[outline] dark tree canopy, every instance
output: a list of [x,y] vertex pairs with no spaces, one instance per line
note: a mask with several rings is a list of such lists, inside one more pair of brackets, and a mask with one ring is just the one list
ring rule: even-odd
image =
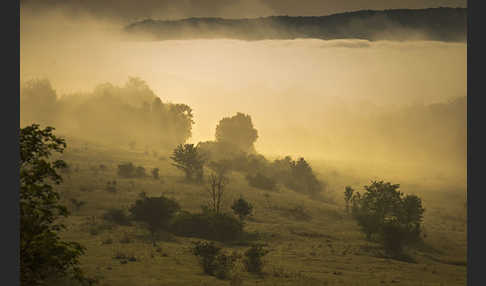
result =
[[68,212],[65,206],[59,204],[60,195],[53,188],[51,184],[60,184],[63,178],[56,172],[67,164],[61,160],[51,160],[52,152],[62,153],[66,146],[65,141],[53,134],[54,127],[47,127],[41,130],[38,124],[34,124],[20,129],[20,250],[20,268],[22,285],[47,285],[51,279],[66,278],[72,278],[84,283],[92,283],[89,279],[85,278],[79,266],[79,258],[84,252],[84,248],[79,243],[62,241],[58,234],[65,226],[56,222],[59,217],[68,217]]
[[254,127],[250,116],[239,112],[237,114],[231,117],[226,117],[221,120],[217,126],[215,136],[217,142],[225,142],[236,146],[240,149],[246,152],[254,152],[254,144],[258,137],[258,132]]
[[425,209],[422,206],[421,199],[415,195],[405,195],[398,190],[401,185],[380,181],[373,181],[370,186],[365,186],[365,192],[362,196],[358,191],[352,198],[353,206],[352,210],[353,215],[368,238],[378,235],[382,241],[387,251],[393,254],[400,254],[404,245],[415,241],[420,238],[421,226]]
[[168,230],[170,221],[173,217],[180,209],[179,203],[163,196],[157,197],[148,197],[144,196],[140,199],[129,209],[133,219],[144,224],[150,232],[155,245],[155,236],[159,230]]

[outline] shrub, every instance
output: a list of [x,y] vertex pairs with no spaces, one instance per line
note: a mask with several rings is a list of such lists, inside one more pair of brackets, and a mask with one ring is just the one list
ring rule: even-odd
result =
[[217,277],[219,279],[226,279],[230,277],[231,272],[238,257],[235,252],[233,255],[228,255],[224,253],[221,253],[222,248],[217,246],[212,242],[197,241],[195,245],[192,250],[194,255],[198,256],[201,265],[203,269],[204,273]]
[[249,174],[246,176],[246,180],[247,180],[250,186],[261,189],[268,190],[275,190],[276,188],[276,181],[273,179],[264,175],[259,172],[253,176]]
[[103,219],[112,223],[125,226],[130,225],[130,221],[128,216],[123,209],[119,209],[113,208],[106,211],[103,215]]
[[171,229],[174,234],[187,237],[194,237],[225,242],[239,239],[243,232],[243,224],[237,219],[232,216],[225,214],[217,214],[210,212],[195,214],[193,214],[186,212],[181,213],[173,220]]
[[118,165],[118,176],[125,178],[142,178],[146,176],[145,169],[144,167],[140,166],[135,166],[133,163],[129,162],[127,163],[123,163]]
[[231,207],[235,214],[239,216],[240,220],[241,221],[242,221],[249,215],[251,215],[253,208],[253,206],[251,204],[241,197],[239,199],[234,201],[233,205]]
[[246,268],[248,272],[253,273],[259,274],[262,273],[263,267],[264,265],[263,258],[268,252],[268,250],[264,249],[263,245],[257,244],[255,245],[254,245],[244,253],[245,257],[244,262]]

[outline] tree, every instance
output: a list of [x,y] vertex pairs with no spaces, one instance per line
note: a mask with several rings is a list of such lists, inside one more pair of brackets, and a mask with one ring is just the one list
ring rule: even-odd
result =
[[133,219],[144,224],[150,232],[153,244],[155,247],[157,233],[161,230],[167,230],[169,227],[169,222],[180,209],[179,203],[163,196],[157,197],[148,197],[144,195],[138,200],[135,203],[130,209]]
[[350,186],[346,186],[345,189],[344,193],[345,197],[344,197],[346,205],[346,212],[349,213],[349,204],[353,195],[354,191]]
[[370,186],[365,186],[366,191],[362,196],[358,191],[351,199],[353,203],[352,214],[369,240],[374,235],[378,235],[383,243],[386,251],[393,255],[398,255],[402,253],[404,245],[414,242],[420,238],[421,226],[425,209],[422,206],[421,199],[415,195],[405,195],[398,190],[401,185],[380,181],[373,181]]
[[229,179],[226,177],[224,172],[221,172],[210,174],[208,180],[209,184],[209,188],[207,190],[209,197],[209,206],[210,210],[216,214],[220,214],[224,197],[225,189],[228,183],[229,183]]
[[286,186],[296,191],[304,193],[309,195],[314,196],[320,193],[322,189],[322,185],[320,181],[316,177],[311,167],[304,158],[301,158],[297,161],[290,161],[290,175],[286,183]]
[[173,152],[173,156],[170,157],[174,162],[172,165],[184,171],[186,175],[186,180],[191,181],[202,181],[203,175],[203,167],[205,162],[205,158],[199,153],[199,149],[193,144],[179,144]]
[[59,138],[53,134],[54,128],[50,127],[41,130],[37,124],[33,124],[20,129],[19,143],[20,147],[20,269],[22,285],[46,285],[50,279],[63,278],[71,278],[86,284],[92,284],[94,281],[85,277],[79,266],[79,258],[84,252],[85,248],[78,243],[63,241],[59,236],[59,232],[66,227],[56,221],[60,218],[68,216],[67,208],[59,203],[60,195],[56,192],[51,184],[59,184],[63,181],[57,170],[66,167],[65,161],[51,159],[52,152],[62,153],[66,147],[64,139]]
[[240,219],[242,221],[248,216],[252,214],[253,206],[247,201],[242,197],[238,198],[240,199],[234,201],[233,205],[231,207],[234,212]]
[[254,152],[254,144],[258,137],[258,132],[254,127],[250,116],[239,112],[237,114],[231,117],[226,117],[221,120],[217,126],[215,136],[217,142],[225,142],[236,146],[243,151],[248,152]]

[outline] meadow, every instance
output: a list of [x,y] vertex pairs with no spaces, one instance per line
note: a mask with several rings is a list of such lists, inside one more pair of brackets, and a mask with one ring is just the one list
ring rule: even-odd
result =
[[[222,211],[230,213],[231,202],[241,196],[254,205],[254,213],[245,223],[245,230],[253,235],[257,241],[265,244],[269,252],[264,258],[265,263],[263,275],[254,275],[244,271],[242,265],[236,265],[236,272],[243,282],[221,280],[204,274],[196,258],[191,252],[192,243],[201,239],[180,237],[167,233],[160,236],[156,247],[152,246],[148,231],[136,224],[128,226],[113,225],[103,219],[103,214],[110,208],[128,209],[143,191],[148,196],[164,195],[177,201],[185,211],[198,212],[207,203],[206,184],[185,183],[183,173],[172,165],[169,152],[128,148],[123,146],[102,145],[67,137],[67,150],[60,157],[70,165],[70,171],[62,174],[64,182],[55,188],[61,193],[62,203],[69,208],[71,215],[63,221],[68,229],[61,234],[65,240],[78,242],[86,247],[86,254],[80,258],[82,267],[89,276],[98,278],[100,285],[313,285],[466,285],[467,262],[466,184],[460,180],[456,182],[444,175],[431,176],[426,173],[421,177],[413,178],[399,172],[385,179],[401,185],[401,192],[420,195],[425,206],[423,243],[407,250],[414,261],[408,262],[385,258],[381,244],[368,241],[353,218],[345,210],[343,195],[344,187],[349,184],[359,190],[382,171],[362,165],[353,171],[338,162],[308,159],[319,179],[325,183],[322,200],[316,200],[279,185],[276,191],[267,191],[251,187],[240,172],[231,172]],[[160,168],[160,180],[151,177],[127,179],[117,176],[117,165],[129,161],[148,170]],[[225,250],[242,252],[250,247],[246,243],[221,244]],[[106,187],[116,181],[116,192]],[[73,204],[73,200],[85,203],[78,207]],[[394,174],[389,166],[387,174]]]

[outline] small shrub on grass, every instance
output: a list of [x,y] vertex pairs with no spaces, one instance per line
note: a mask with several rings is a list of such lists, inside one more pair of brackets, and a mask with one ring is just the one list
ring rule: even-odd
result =
[[242,221],[248,216],[251,215],[251,214],[253,210],[253,206],[247,201],[241,197],[237,200],[235,200],[231,207],[235,214],[239,216],[241,222]]
[[103,215],[103,219],[109,222],[119,225],[126,226],[130,225],[130,221],[128,216],[123,209],[119,209],[113,208],[106,211]]
[[255,244],[249,249],[245,252],[245,256],[244,263],[246,268],[248,272],[257,274],[261,274],[263,269],[264,263],[263,258],[269,251],[265,249],[264,250],[264,246],[259,244]]
[[219,279],[227,279],[229,278],[234,267],[234,265],[239,256],[234,253],[231,256],[221,252],[222,248],[217,246],[212,242],[198,241],[200,242],[196,242],[194,247],[192,250],[194,255],[198,257],[204,272],[209,275],[217,277]]

